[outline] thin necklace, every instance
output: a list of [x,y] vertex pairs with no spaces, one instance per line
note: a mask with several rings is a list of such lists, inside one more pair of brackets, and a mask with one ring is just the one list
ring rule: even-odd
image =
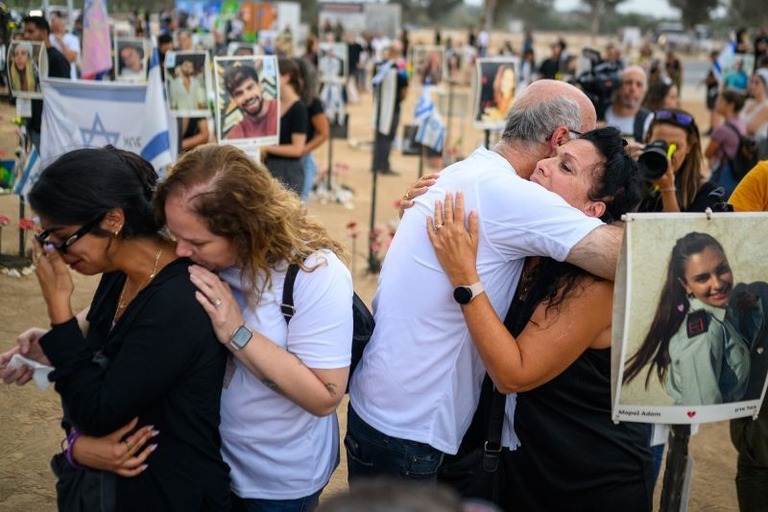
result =
[[159,261],[163,251],[163,247],[161,247],[156,254],[156,256],[153,269],[146,280],[141,287],[140,286],[129,300],[124,300],[127,287],[131,277],[127,277],[121,292],[115,314],[115,321],[122,314],[122,310],[124,310],[134,297],[135,298],[138,294],[138,293],[146,287],[156,275],[159,263]]

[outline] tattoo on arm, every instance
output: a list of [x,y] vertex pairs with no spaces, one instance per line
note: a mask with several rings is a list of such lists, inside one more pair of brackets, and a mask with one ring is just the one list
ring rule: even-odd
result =
[[329,393],[331,397],[335,398],[337,395],[337,385],[331,382],[329,382],[325,384],[325,386]]
[[282,390],[279,385],[270,379],[266,378],[262,380],[263,384],[269,389],[277,393],[282,394]]

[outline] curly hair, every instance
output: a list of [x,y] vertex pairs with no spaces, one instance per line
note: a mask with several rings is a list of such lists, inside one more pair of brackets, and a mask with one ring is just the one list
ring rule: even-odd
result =
[[177,161],[166,180],[159,185],[154,200],[155,213],[161,226],[166,224],[165,203],[173,194],[185,194],[189,209],[202,219],[211,233],[228,239],[236,253],[237,263],[242,270],[243,286],[254,304],[258,304],[264,291],[271,287],[270,271],[276,269],[284,262],[298,264],[307,272],[315,269],[304,267],[304,260],[313,253],[322,249],[330,250],[342,259],[346,259],[346,253],[342,245],[331,237],[321,223],[309,215],[297,195],[283,187],[262,164],[258,164],[239,149],[228,145],[206,144],[187,152]]
[[[625,151],[625,142],[617,128],[608,126],[584,133],[580,138],[591,143],[601,155],[603,161],[594,172],[594,184],[587,194],[590,200],[605,202],[606,210],[600,218],[603,222],[610,223],[620,220],[622,215],[635,210],[640,203],[641,195],[637,164]],[[542,258],[529,277],[532,284],[527,300],[535,303],[547,302],[547,311],[553,308],[557,309],[565,299],[575,294],[579,290],[578,283],[589,273],[567,262],[559,262],[550,258]]]

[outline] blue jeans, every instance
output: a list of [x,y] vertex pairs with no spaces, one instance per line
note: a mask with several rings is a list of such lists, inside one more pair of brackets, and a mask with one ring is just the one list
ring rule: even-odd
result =
[[233,507],[233,512],[311,512],[318,506],[320,493],[324,490],[322,489],[313,494],[302,498],[287,500],[253,499],[245,499],[232,495]]
[[301,158],[304,170],[304,181],[301,193],[301,198],[303,202],[306,202],[313,187],[317,170],[317,165],[311,152]]
[[349,404],[347,431],[344,441],[347,455],[348,477],[350,482],[359,477],[370,477],[382,475],[421,481],[436,481],[438,470],[444,458],[444,453],[424,443],[387,436],[365,423]]

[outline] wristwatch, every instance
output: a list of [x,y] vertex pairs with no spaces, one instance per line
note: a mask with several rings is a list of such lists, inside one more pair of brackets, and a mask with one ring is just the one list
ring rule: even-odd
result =
[[471,285],[458,286],[454,289],[453,296],[457,303],[463,305],[467,304],[480,294],[484,292],[484,288],[481,281],[479,281]]
[[232,350],[238,351],[242,349],[249,343],[252,338],[252,333],[244,324],[239,327],[234,331],[229,340],[229,345],[234,349]]

